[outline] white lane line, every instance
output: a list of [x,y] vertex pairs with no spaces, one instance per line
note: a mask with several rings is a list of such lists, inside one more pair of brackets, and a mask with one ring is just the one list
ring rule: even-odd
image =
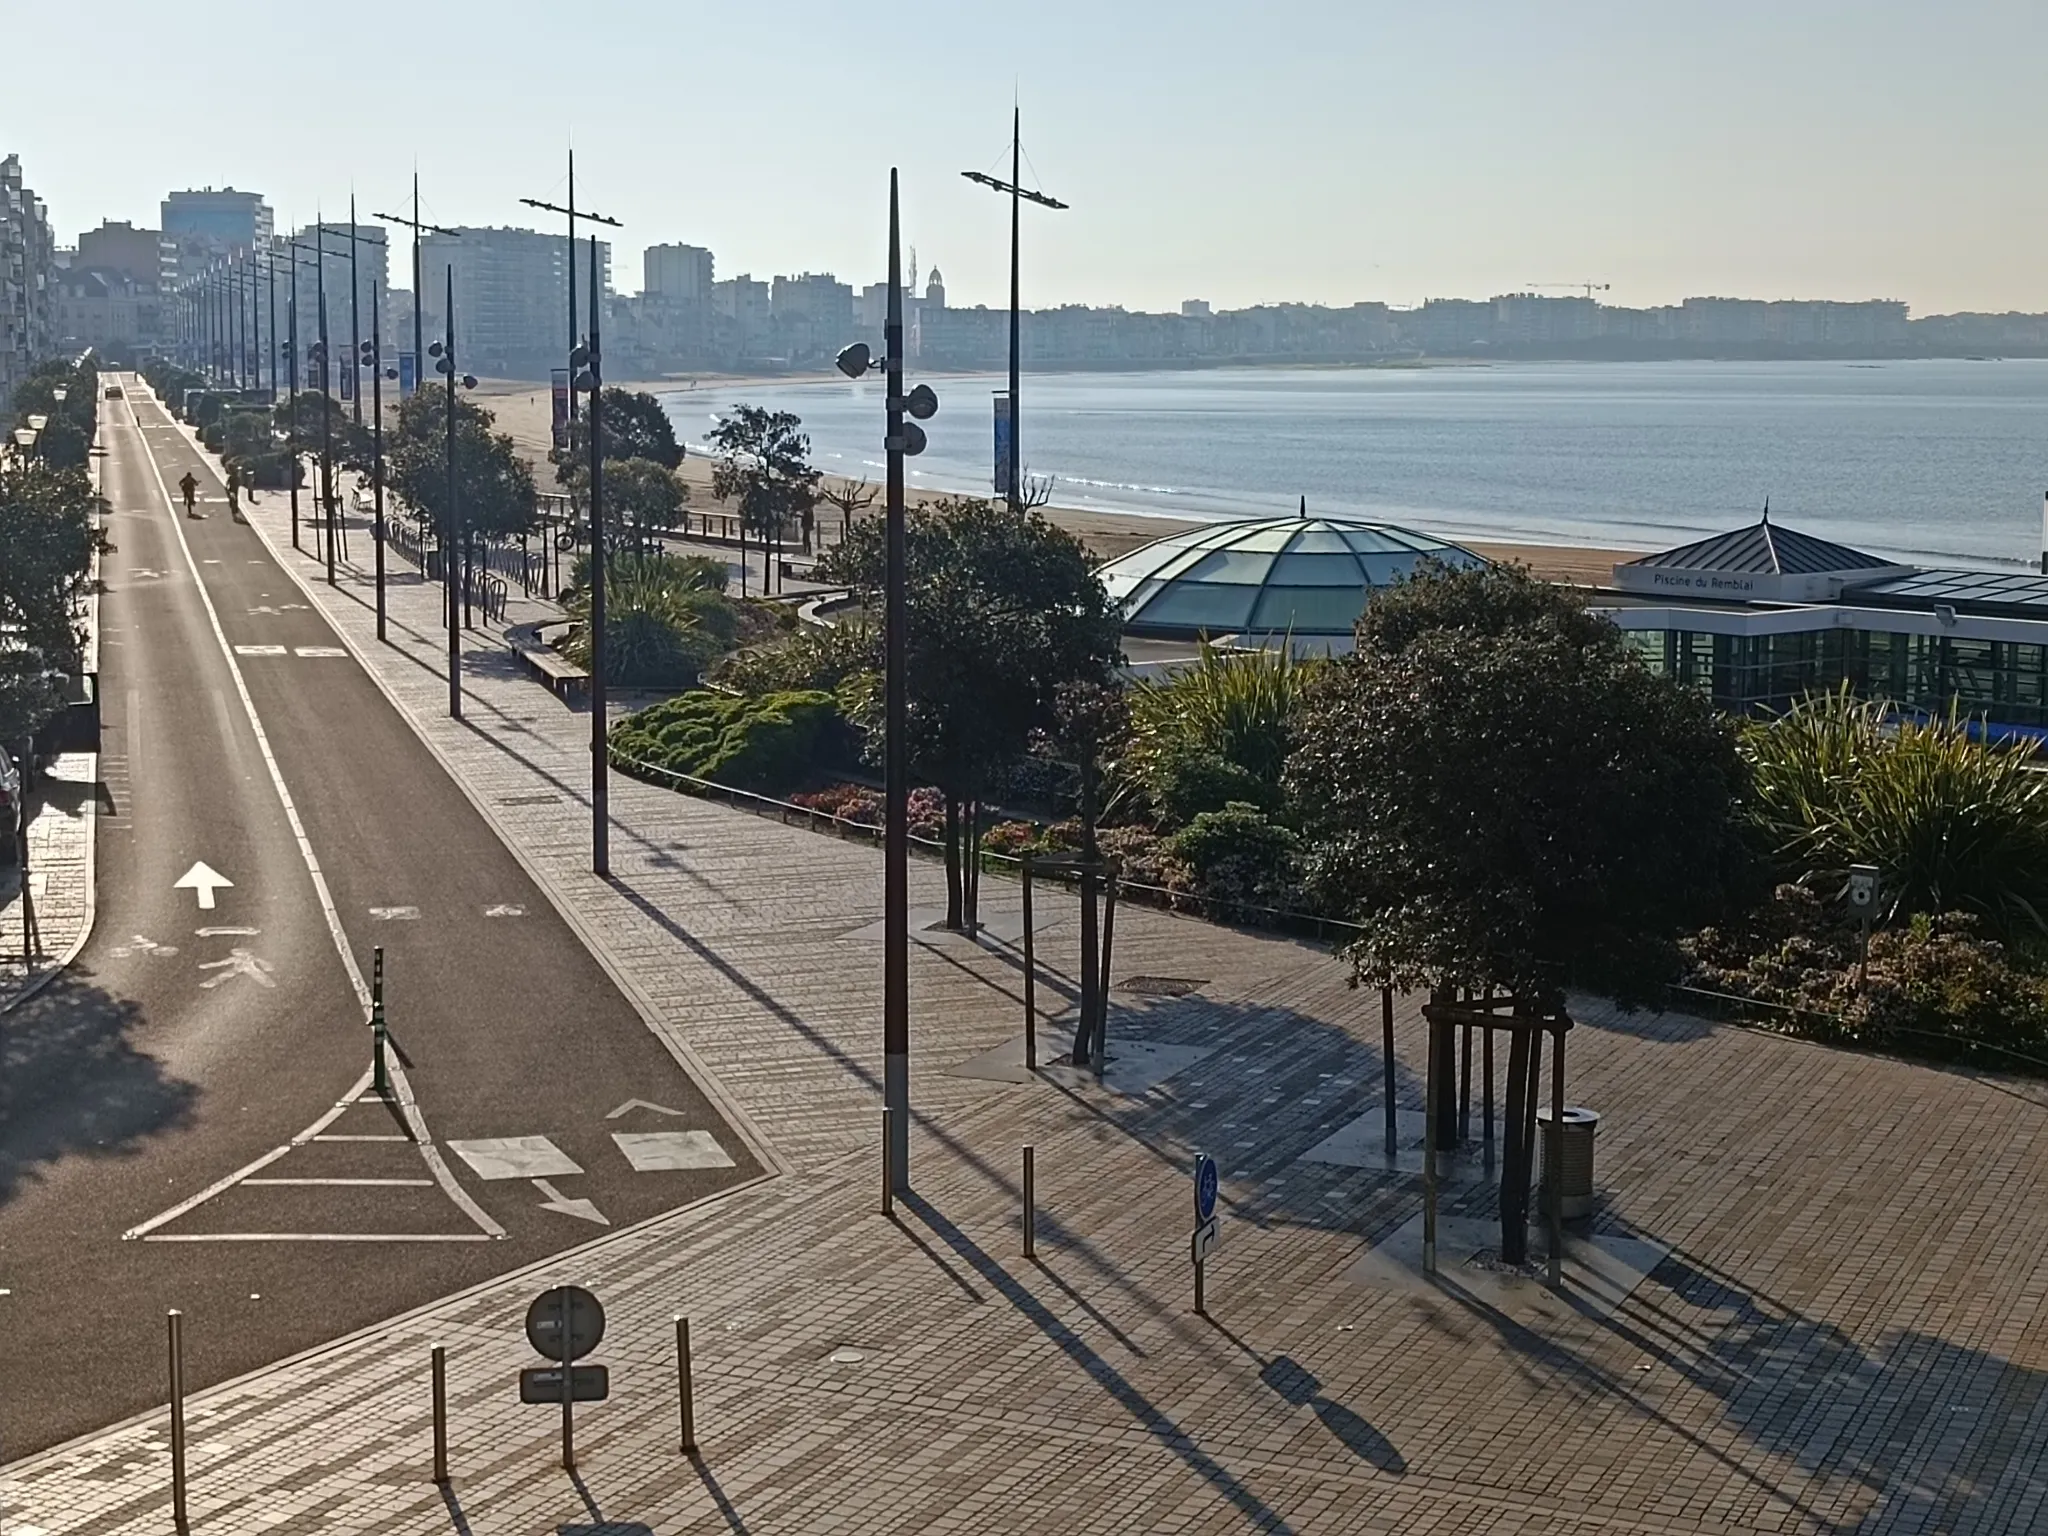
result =
[[[335,1134],[331,1133],[311,1136],[305,1139],[314,1142],[399,1142],[410,1141],[410,1137],[394,1134]],[[350,1107],[344,1104],[342,1108]]]
[[419,919],[420,913],[417,906],[396,906],[370,907],[368,911],[371,919],[385,921],[414,921]]
[[[298,1137],[272,1150],[185,1200],[122,1234],[122,1241],[143,1237],[206,1202],[284,1156],[296,1146],[313,1139],[346,1110],[347,1102],[331,1108]],[[373,1081],[373,1069],[366,1069],[350,1094],[359,1093]]]
[[202,937],[235,936],[257,936],[259,932],[258,928],[247,926],[208,926],[195,929],[195,936]]
[[256,657],[275,657],[285,655],[287,648],[282,645],[254,644],[241,644],[233,647],[234,654]]
[[155,1234],[142,1240],[152,1242],[198,1243],[213,1242],[353,1242],[376,1243],[434,1242],[485,1242],[493,1239],[486,1233],[424,1234],[356,1233],[352,1234],[260,1232],[195,1234]]
[[334,646],[309,645],[294,647],[294,653],[297,657],[310,659],[345,658],[348,654],[345,648]]
[[[155,453],[145,438],[143,445],[188,570],[192,575],[274,787],[307,868],[333,942],[367,1023],[372,1008],[369,988],[351,948],[330,891],[267,736],[241,670],[194,558]],[[426,1130],[403,1067],[394,1055],[387,1066],[400,1110],[424,1161],[446,1195],[487,1235],[504,1239],[506,1232],[457,1181]]]
[[277,1186],[318,1186],[322,1188],[345,1185],[352,1189],[361,1186],[374,1186],[380,1190],[384,1188],[402,1188],[406,1190],[432,1190],[435,1180],[241,1180],[245,1187],[260,1184],[266,1188]]

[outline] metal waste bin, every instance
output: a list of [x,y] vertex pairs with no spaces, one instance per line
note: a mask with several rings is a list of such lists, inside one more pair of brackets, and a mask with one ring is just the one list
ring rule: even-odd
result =
[[1560,1166],[1561,1203],[1560,1214],[1563,1220],[1583,1219],[1592,1215],[1594,1191],[1594,1147],[1600,1116],[1586,1107],[1566,1106],[1561,1131],[1553,1129],[1551,1108],[1539,1107],[1539,1168],[1543,1181],[1539,1207],[1547,1214],[1551,1195],[1548,1185],[1553,1160],[1550,1150],[1550,1137],[1560,1134],[1562,1144],[1556,1161]]

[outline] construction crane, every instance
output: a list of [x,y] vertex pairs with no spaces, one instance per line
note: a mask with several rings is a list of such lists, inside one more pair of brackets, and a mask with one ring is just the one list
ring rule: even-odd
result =
[[1586,298],[1591,299],[1595,292],[1605,292],[1611,289],[1611,283],[1603,282],[1568,282],[1564,283],[1533,283],[1525,285],[1531,292],[1552,289],[1581,289]]

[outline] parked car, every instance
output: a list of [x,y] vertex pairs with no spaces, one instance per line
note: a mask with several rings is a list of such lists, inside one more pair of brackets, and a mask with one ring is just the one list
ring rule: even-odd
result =
[[124,399],[124,392],[121,386],[107,386],[104,392],[104,399]]
[[0,749],[0,867],[10,865],[17,859],[19,850],[17,833],[20,823],[22,799],[21,776],[13,760],[4,749]]

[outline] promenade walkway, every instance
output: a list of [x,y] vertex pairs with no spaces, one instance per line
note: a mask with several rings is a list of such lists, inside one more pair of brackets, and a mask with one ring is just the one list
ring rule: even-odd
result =
[[[190,1416],[193,1529],[203,1532],[1015,1532],[1244,1531],[1451,1533],[2020,1532],[2048,1528],[2048,1219],[2048,1095],[2033,1087],[1845,1054],[1689,1019],[1584,1007],[1570,1046],[1573,1098],[1602,1109],[1600,1229],[1670,1250],[1651,1276],[1614,1310],[1456,1271],[1434,1291],[1360,1275],[1357,1261],[1420,1210],[1415,1180],[1303,1158],[1381,1102],[1378,1006],[1315,948],[1130,907],[1119,912],[1113,1040],[1154,1082],[992,1081],[956,1069],[1018,1034],[1022,1005],[1012,951],[932,934],[912,946],[915,1198],[878,1212],[880,860],[876,851],[613,777],[613,880],[588,875],[588,721],[519,673],[494,634],[478,634],[466,655],[466,721],[446,720],[438,595],[407,572],[390,589],[390,644],[375,643],[368,585],[353,571],[331,590],[310,557],[293,556],[269,495],[254,516],[357,652],[667,1036],[762,1143],[776,1176],[202,1395]],[[15,1536],[99,1536],[170,1528],[165,1420],[160,1414],[0,1472],[0,1530]],[[614,1399],[580,1413],[578,1474],[558,1468],[555,1411],[517,1404],[524,1304],[543,1283],[581,1281],[606,1299]],[[1222,1163],[1226,1224],[1204,1320],[1190,1313],[1188,1165],[1200,1149]],[[449,1347],[452,1487],[430,1485],[427,1359]],[[700,1454],[678,1451],[671,1317],[692,1320]],[[1397,1014],[1397,1094],[1417,1107],[1421,1035],[1408,999]],[[1038,1260],[1019,1250],[1020,1150],[1038,1149]],[[1071,974],[1075,924],[1050,911],[1039,950]],[[1446,1195],[1451,1213],[1485,1217],[1491,1194],[1473,1182]],[[1071,989],[1040,986],[1051,1040]],[[915,865],[913,901],[937,902],[937,869]],[[1015,889],[991,877],[988,906],[1014,918]]]

